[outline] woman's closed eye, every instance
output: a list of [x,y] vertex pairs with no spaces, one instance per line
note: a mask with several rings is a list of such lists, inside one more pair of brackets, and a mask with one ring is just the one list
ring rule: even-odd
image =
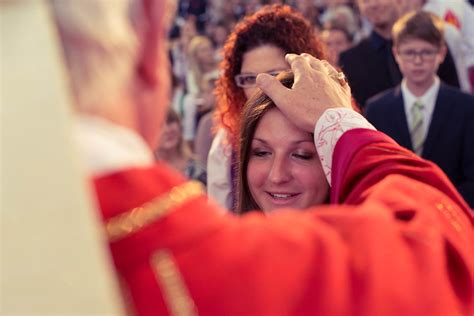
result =
[[258,149],[252,149],[252,153],[251,151],[252,156],[259,157],[265,157],[271,155],[271,152],[267,150],[263,149]]
[[292,154],[292,156],[298,159],[303,160],[313,160],[311,159],[315,158],[316,154],[311,152],[296,152]]

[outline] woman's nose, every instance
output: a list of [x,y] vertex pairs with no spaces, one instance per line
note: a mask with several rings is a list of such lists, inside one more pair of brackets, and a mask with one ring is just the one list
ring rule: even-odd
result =
[[271,182],[276,183],[283,183],[289,181],[291,178],[291,173],[289,164],[287,159],[285,159],[281,157],[275,157],[275,158],[272,162],[271,169],[268,177]]

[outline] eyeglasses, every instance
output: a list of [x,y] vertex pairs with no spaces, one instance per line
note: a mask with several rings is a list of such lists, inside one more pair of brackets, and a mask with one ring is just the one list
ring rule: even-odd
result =
[[417,56],[420,57],[421,62],[422,61],[432,61],[435,57],[438,52],[437,50],[422,50],[420,51],[409,50],[405,51],[399,51],[399,54],[403,60],[410,62],[411,62],[415,61]]
[[[244,74],[239,74],[234,77],[235,81],[235,82],[239,87],[244,88],[250,88],[255,86],[256,84],[256,80],[257,74],[246,73]],[[284,70],[278,70],[280,71],[275,71],[267,72],[267,74],[269,74],[273,76],[277,76],[279,73],[283,71]]]

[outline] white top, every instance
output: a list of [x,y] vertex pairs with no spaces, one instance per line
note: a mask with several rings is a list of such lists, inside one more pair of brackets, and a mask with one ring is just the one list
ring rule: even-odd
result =
[[403,79],[401,84],[401,88],[404,104],[405,114],[406,114],[408,126],[410,130],[414,127],[411,124],[413,119],[411,109],[414,103],[418,101],[424,106],[423,113],[423,119],[422,132],[425,138],[426,138],[434,109],[438,94],[440,86],[440,81],[438,77],[436,77],[434,82],[432,85],[422,96],[418,97],[414,96],[408,88],[405,79]]
[[[331,184],[332,155],[337,142],[344,132],[356,128],[362,128],[375,129],[363,116],[351,109],[339,108],[326,110],[316,124],[314,132],[314,140],[328,183]],[[220,129],[213,141],[208,158],[208,168],[207,181],[208,195],[215,199],[220,204],[228,209],[232,207],[231,182],[231,154],[232,150],[227,138],[227,134],[224,129]]]
[[182,123],[183,139],[187,141],[193,141],[195,137],[196,126],[196,122],[197,104],[196,105],[197,98],[197,94],[188,93],[184,95],[183,102]]
[[461,90],[469,93],[471,90],[471,88],[468,76],[468,67],[466,62],[468,58],[465,51],[465,41],[460,31],[451,24],[445,23],[444,34],[446,43],[453,58]]
[[82,154],[85,165],[89,173],[93,175],[98,176],[133,167],[142,167],[151,166],[154,162],[154,158],[151,149],[137,133],[131,130],[103,119],[95,116],[79,115],[76,122],[76,131],[75,136]]
[[207,167],[207,194],[222,206],[228,209],[232,209],[232,198],[231,191],[232,187],[231,182],[231,164],[232,148],[228,140],[228,135],[225,129],[220,128],[213,140],[211,146],[208,156]]
[[465,60],[465,65],[469,67],[474,65],[474,10],[470,3],[466,0],[428,0],[423,7],[424,10],[432,12],[448,23],[455,22],[450,24],[456,25],[456,20],[463,39],[462,41]]

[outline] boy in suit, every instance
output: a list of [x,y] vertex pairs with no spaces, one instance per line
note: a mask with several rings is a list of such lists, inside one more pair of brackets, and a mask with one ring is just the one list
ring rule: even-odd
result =
[[[367,103],[368,99],[385,90],[396,86],[401,83],[402,76],[401,71],[395,60],[392,52],[393,42],[391,31],[394,24],[401,16],[400,5],[399,1],[395,0],[358,0],[357,4],[362,16],[366,18],[372,25],[373,29],[369,36],[361,41],[355,46],[340,54],[340,64],[348,80],[354,98],[363,111]],[[453,57],[448,49],[446,57],[439,67],[438,74],[443,81],[453,86],[459,87],[459,81]]]
[[407,14],[395,23],[392,32],[394,42],[393,53],[403,75],[403,79],[401,85],[380,94],[369,100],[365,112],[367,119],[378,129],[393,137],[399,144],[415,152],[419,155],[438,164],[451,180],[472,208],[474,207],[474,151],[472,147],[474,143],[474,97],[447,86],[441,82],[436,73],[446,54],[446,48],[444,44],[443,27],[442,20],[429,13],[420,11]]

